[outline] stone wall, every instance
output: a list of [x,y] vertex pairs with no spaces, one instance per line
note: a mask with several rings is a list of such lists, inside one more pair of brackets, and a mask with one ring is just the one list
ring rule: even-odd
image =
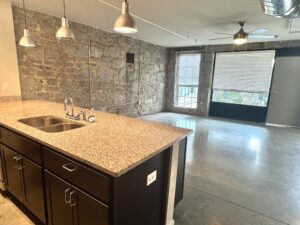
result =
[[[165,92],[166,62],[167,52],[165,48],[157,46],[128,37],[106,32],[86,25],[69,22],[76,36],[76,41],[57,41],[55,34],[61,22],[59,18],[32,11],[26,11],[30,31],[36,43],[36,48],[25,48],[18,46],[18,41],[22,35],[24,26],[24,16],[22,10],[16,6],[13,6],[14,23],[19,67],[22,97],[24,99],[37,99],[61,102],[68,96],[73,97],[75,104],[82,107],[122,114],[132,116],[138,116],[162,111],[165,107]],[[135,53],[135,64],[126,63],[126,53]]]
[[[220,52],[245,51],[243,50],[261,50],[276,49],[285,48],[300,47],[300,40],[294,41],[278,41],[272,42],[250,43],[245,46],[222,45],[202,46],[195,47],[175,48],[169,49],[168,52],[167,76],[166,81],[166,110],[168,111],[208,116],[211,93],[213,74],[215,53]],[[198,97],[198,104],[196,109],[186,109],[174,107],[174,91],[175,79],[176,57],[177,53],[183,53],[185,52],[198,52],[202,53],[201,62]]]

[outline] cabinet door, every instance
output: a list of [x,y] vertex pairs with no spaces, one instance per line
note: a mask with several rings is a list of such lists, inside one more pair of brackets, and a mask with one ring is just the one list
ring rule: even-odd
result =
[[102,203],[91,196],[73,187],[70,198],[71,200],[71,205],[73,206],[74,218],[74,225],[108,225],[109,223],[109,211],[108,206]]
[[45,223],[45,217],[44,196],[43,186],[42,173],[42,168],[29,160],[24,158],[23,160],[22,158],[22,170],[23,192],[24,196],[23,197],[25,206],[30,209],[31,212],[36,215],[39,219]]
[[186,158],[187,142],[187,138],[184,139],[179,142],[179,156],[178,161],[177,178],[176,185],[175,202],[175,206],[183,199],[184,187],[185,172]]
[[69,203],[69,198],[71,190],[71,186],[59,178],[51,174],[50,172],[46,171],[45,174],[46,186],[47,200],[48,224],[51,225],[72,225],[73,223],[73,215],[72,208]]
[[17,162],[21,159],[18,155],[18,154],[13,151],[2,145],[1,144],[1,149],[3,152],[4,161],[6,170],[7,186],[7,190],[13,195],[20,201],[23,202],[22,195],[21,174],[21,170],[22,168],[19,162]]

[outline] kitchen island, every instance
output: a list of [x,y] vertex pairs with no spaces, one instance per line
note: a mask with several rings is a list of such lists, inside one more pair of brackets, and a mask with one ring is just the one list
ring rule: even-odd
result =
[[[87,111],[87,114],[96,116],[97,122],[91,123],[81,122],[84,126],[80,128],[58,133],[48,133],[19,122],[20,119],[32,117],[49,115],[64,118],[63,104],[44,101],[12,101],[14,102],[0,102],[1,150],[1,155],[3,162],[8,192],[13,196],[44,224],[50,224],[54,225],[67,224],[91,225],[95,224],[104,225],[169,225],[173,223],[173,210],[177,183],[176,182],[180,149],[186,147],[186,138],[192,130],[183,129],[157,123],[144,121],[107,113],[92,111]],[[80,112],[79,107],[74,110]]]

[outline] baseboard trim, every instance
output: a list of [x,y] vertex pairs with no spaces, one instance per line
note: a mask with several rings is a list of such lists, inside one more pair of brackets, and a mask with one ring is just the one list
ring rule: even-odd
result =
[[299,126],[285,125],[281,124],[267,123],[265,124],[268,126],[278,127],[285,128],[300,128]]
[[170,222],[166,225],[175,225],[175,221],[173,220],[172,221],[168,221]]
[[21,96],[0,96],[0,102],[4,102],[15,101],[21,101],[22,100]]

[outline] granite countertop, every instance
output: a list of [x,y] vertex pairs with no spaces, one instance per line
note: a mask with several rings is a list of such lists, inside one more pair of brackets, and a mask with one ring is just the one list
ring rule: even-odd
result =
[[[20,133],[42,144],[58,151],[115,177],[119,176],[150,158],[173,144],[189,135],[192,131],[191,130],[179,128],[154,122],[150,122],[113,114],[87,110],[87,116],[92,114],[96,116],[98,122],[92,123],[83,123],[87,125],[81,128],[58,133],[47,133],[19,122],[19,119],[37,116],[47,115],[51,115],[64,118],[63,104],[56,103],[45,101],[11,101],[9,102],[0,102],[0,125]],[[75,107],[75,113],[79,112],[80,108]]]

